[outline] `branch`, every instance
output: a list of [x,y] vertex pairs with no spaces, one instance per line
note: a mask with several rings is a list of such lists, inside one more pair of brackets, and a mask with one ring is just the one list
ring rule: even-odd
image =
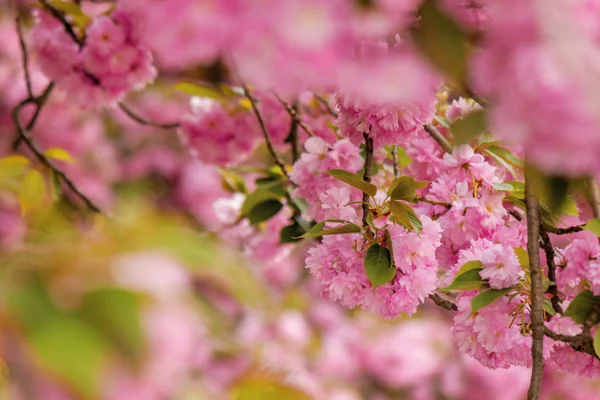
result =
[[276,152],[274,148],[273,144],[270,138],[266,125],[258,109],[257,105],[256,100],[251,94],[248,88],[245,84],[241,84],[246,98],[250,101],[252,109],[258,121],[266,143],[268,151],[276,164],[280,169],[283,175],[289,180],[289,175],[286,168],[284,163]]
[[318,95],[313,93],[315,98],[322,104],[325,106],[328,113],[335,118],[338,118],[339,114],[330,106],[328,101],[322,97]]
[[[290,127],[290,131],[288,137],[286,141],[290,143],[291,147],[292,157],[292,163],[294,164],[300,157],[299,139],[298,134],[298,121],[292,117],[292,121]],[[297,105],[296,103],[292,106],[292,110],[297,111]]]
[[453,206],[451,204],[446,202],[429,199],[422,196],[420,196],[416,199],[419,201],[427,203],[434,205],[443,206],[449,209]]
[[486,100],[484,99],[475,92],[469,87],[467,87],[466,90],[466,94],[481,106],[484,107],[488,106],[490,103]]
[[[371,177],[373,157],[373,140],[368,133],[362,133],[365,140],[365,156],[364,171],[363,180],[368,183],[371,182]],[[369,195],[363,191],[362,204],[362,220],[363,226],[367,226],[367,218],[369,210]]]
[[[29,135],[29,131],[23,127],[20,121],[20,112],[24,106],[31,103],[35,103],[35,100],[28,98],[17,105],[14,109],[12,115],[13,120],[17,128],[19,136],[21,139],[33,153],[39,162],[54,172],[78,198],[82,200],[89,209],[100,214],[101,211],[88,197],[83,194],[64,172],[52,163],[37,146],[33,140]],[[37,104],[39,112],[44,103],[40,104]]]
[[52,16],[62,23],[63,26],[68,35],[77,43],[80,48],[83,47],[84,43],[83,40],[78,37],[73,29],[73,28],[69,22],[65,17],[63,13],[50,4],[49,4],[47,0],[40,0],[41,4],[52,14]]
[[397,178],[400,176],[400,168],[398,158],[398,153],[397,146],[393,144],[392,149],[392,157],[393,167],[394,177]]
[[151,121],[145,119],[134,113],[132,110],[122,103],[119,103],[119,108],[129,117],[140,124],[154,127],[162,129],[171,129],[177,128],[181,125],[179,122],[169,123],[158,123]]
[[448,153],[452,153],[452,147],[450,144],[440,132],[432,125],[424,125],[424,128],[427,133],[441,146],[444,151]]
[[530,176],[530,172],[526,168],[525,191],[526,213],[527,218],[528,238],[527,246],[530,263],[531,295],[531,314],[533,343],[532,346],[532,371],[530,384],[528,392],[528,400],[539,400],[542,376],[544,365],[543,353],[544,319],[543,303],[544,301],[543,293],[542,272],[540,264],[539,247],[539,200]]
[[435,293],[432,293],[429,297],[436,305],[441,307],[447,310],[456,311],[458,310],[457,305],[452,302],[448,300],[445,299],[439,295]]
[[278,95],[276,93],[275,95],[280,102],[285,108],[288,113],[292,119],[292,121],[295,121],[297,125],[301,127],[310,137],[315,136],[315,135],[310,128],[305,125],[299,116],[296,108],[293,107],[287,102]]
[[21,20],[21,16],[19,14],[16,18],[16,24],[17,32],[21,49],[22,61],[22,66],[29,99],[34,97],[32,87],[30,75],[29,70],[29,60],[28,53],[22,30]]
[[544,335],[554,340],[566,343],[574,350],[580,352],[588,354],[596,358],[598,358],[593,349],[593,343],[591,339],[587,338],[582,335],[577,335],[573,336],[561,334],[556,333],[544,326]]
[[543,228],[540,228],[540,234],[548,268],[548,279],[554,283],[548,286],[547,293],[552,295],[551,301],[553,308],[556,313],[562,314],[563,312],[561,305],[561,301],[558,296],[558,292],[556,276],[556,265],[554,260],[555,252],[548,234]]
[[542,226],[542,229],[549,233],[552,233],[558,235],[570,234],[579,232],[584,230],[583,225],[572,226],[565,228],[559,228],[555,227],[542,223],[541,228]]

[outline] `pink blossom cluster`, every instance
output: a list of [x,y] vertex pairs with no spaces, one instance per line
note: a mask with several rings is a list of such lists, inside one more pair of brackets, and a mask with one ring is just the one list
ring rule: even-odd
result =
[[139,43],[135,23],[127,13],[117,10],[109,16],[101,16],[94,19],[86,30],[85,40],[72,37],[65,29],[62,23],[46,12],[36,12],[36,25],[31,33],[31,40],[43,73],[64,91],[69,93],[79,105],[85,108],[96,108],[115,105],[122,100],[127,92],[141,89],[153,81],[157,74],[150,51]]

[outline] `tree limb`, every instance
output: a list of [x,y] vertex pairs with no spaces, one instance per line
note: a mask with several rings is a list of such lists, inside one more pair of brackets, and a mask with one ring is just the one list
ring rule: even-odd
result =
[[[363,181],[370,183],[371,181],[371,177],[373,157],[373,140],[366,131],[363,135],[365,142],[365,157],[364,170]],[[369,211],[369,195],[363,192],[362,203],[362,220],[363,226],[367,226],[367,218]]]

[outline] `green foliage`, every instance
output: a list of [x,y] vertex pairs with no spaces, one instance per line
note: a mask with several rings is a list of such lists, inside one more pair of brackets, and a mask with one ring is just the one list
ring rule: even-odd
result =
[[377,188],[373,184],[365,182],[362,178],[355,174],[348,171],[337,169],[333,169],[326,172],[330,175],[362,191],[372,197],[376,196]]
[[590,219],[586,225],[583,228],[593,233],[597,236],[600,236],[600,220],[595,218],[594,219]]
[[596,331],[596,332],[593,339],[593,346],[596,356],[600,357],[600,329]]
[[422,224],[420,220],[412,208],[408,205],[402,202],[396,201],[390,201],[388,205],[391,212],[396,222],[402,225],[409,230],[415,230],[418,232],[422,231]]
[[36,170],[29,170],[26,174],[21,184],[19,195],[19,200],[23,214],[24,214],[31,209],[41,204],[46,194],[46,185],[42,176],[41,173]]
[[54,147],[49,149],[44,152],[44,154],[47,158],[59,161],[61,161],[69,163],[74,163],[74,161],[69,153],[65,150],[61,148]]
[[310,398],[307,394],[296,388],[282,383],[280,378],[263,374],[247,377],[234,386],[229,397],[233,400],[279,400],[283,399],[290,400],[309,400]]
[[377,244],[373,244],[367,251],[365,258],[365,271],[368,278],[374,288],[385,284],[393,280],[396,274],[396,269],[393,264],[390,253],[388,249]]
[[455,290],[474,290],[479,289],[485,285],[486,285],[486,281],[483,280],[479,274],[482,265],[480,261],[472,261],[465,264],[460,268],[454,281],[448,286],[442,290],[446,291]]
[[463,117],[455,121],[451,126],[451,130],[457,144],[464,144],[469,142],[478,135],[482,133],[486,130],[486,119],[484,110],[477,110],[467,114]]
[[[326,220],[315,225],[305,233],[302,237],[311,238],[319,237],[323,236],[341,234],[356,233],[360,233],[361,229],[358,225],[351,223],[347,223],[343,225],[338,226],[329,228],[324,228]],[[339,222],[335,221],[329,220],[329,222]]]
[[474,313],[487,306],[500,299],[513,290],[513,288],[507,288],[498,290],[494,289],[490,289],[483,291],[473,298],[471,304],[472,312]]
[[207,85],[205,85],[189,82],[179,82],[175,87],[175,89],[191,96],[210,98],[221,102],[225,101],[227,97],[225,93]]
[[403,200],[412,202],[416,202],[417,196],[416,189],[420,189],[426,187],[430,182],[417,181],[413,178],[409,176],[402,176],[395,179],[388,190],[388,196],[390,196],[392,200]]
[[[588,317],[590,313],[595,305],[600,305],[600,296],[594,296],[590,290],[585,290],[577,295],[570,304],[566,311],[564,312],[564,316],[570,317],[576,322],[583,325]],[[596,320],[598,321],[593,321],[594,324],[600,322],[600,320]]]

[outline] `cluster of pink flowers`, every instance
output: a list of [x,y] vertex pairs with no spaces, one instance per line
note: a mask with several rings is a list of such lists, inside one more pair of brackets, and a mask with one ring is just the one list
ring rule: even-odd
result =
[[84,108],[98,108],[104,106],[113,106],[123,99],[127,92],[141,89],[154,80],[157,72],[153,65],[152,55],[146,47],[140,45],[134,23],[128,14],[118,10],[107,16],[101,16],[94,19],[86,30],[85,42],[79,38],[79,43],[67,33],[62,23],[46,12],[38,12],[36,16],[36,25],[31,34],[31,40],[42,70],[45,75],[76,100]]

